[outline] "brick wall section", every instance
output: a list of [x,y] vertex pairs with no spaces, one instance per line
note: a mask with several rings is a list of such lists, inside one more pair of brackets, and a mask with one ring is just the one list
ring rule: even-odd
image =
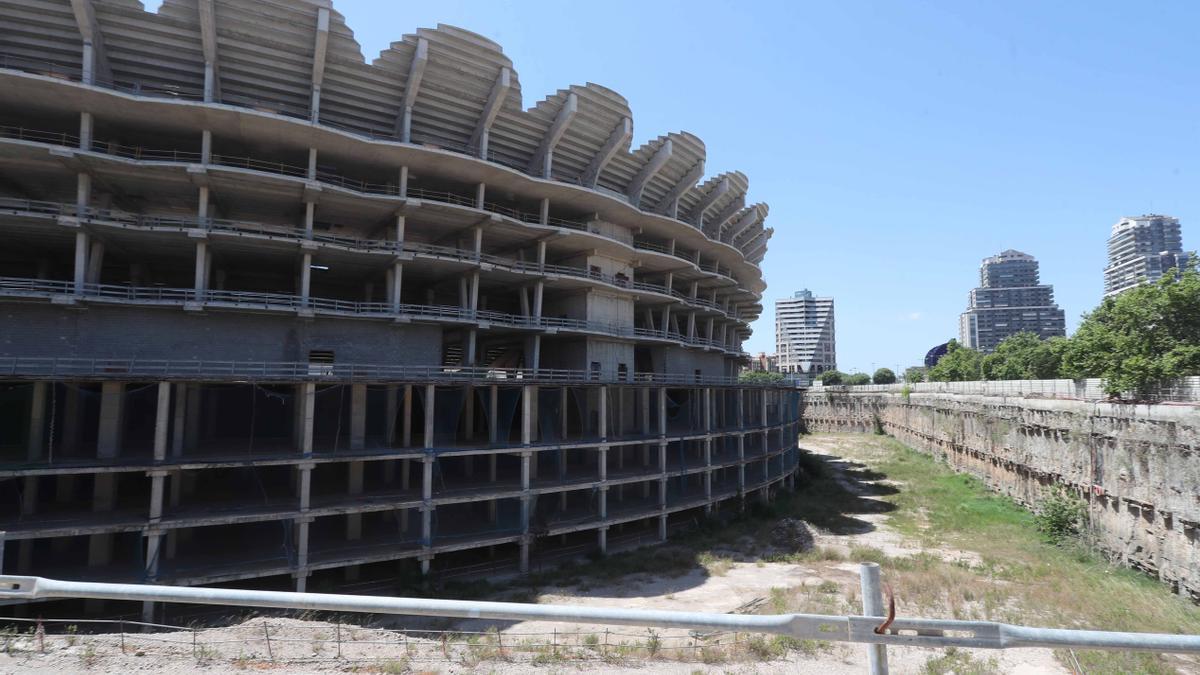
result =
[[1050,490],[1061,486],[1087,501],[1090,536],[1115,559],[1172,585],[1176,592],[1200,603],[1200,407],[1185,405],[1127,405],[1099,402],[955,394],[807,392],[802,416],[809,431],[872,431],[878,426],[904,443],[947,461],[954,469],[978,476],[991,488],[1032,509]]

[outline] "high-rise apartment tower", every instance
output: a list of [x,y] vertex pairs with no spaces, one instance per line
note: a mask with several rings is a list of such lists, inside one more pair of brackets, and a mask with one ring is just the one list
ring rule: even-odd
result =
[[776,301],[776,335],[777,355],[780,372],[807,375],[811,377],[826,371],[836,369],[835,327],[834,320],[834,299],[829,297],[816,297],[807,289],[795,293],[789,298]]
[[980,270],[980,287],[970,290],[968,309],[960,317],[960,343],[968,347],[990,353],[1005,338],[1018,332],[1032,332],[1043,338],[1065,335],[1065,313],[1054,303],[1052,286],[1040,284],[1038,265],[1035,257],[1011,249],[983,260]]
[[1182,269],[1187,263],[1189,255],[1183,251],[1180,224],[1177,218],[1159,215],[1144,215],[1139,217],[1125,217],[1113,226],[1108,243],[1108,264],[1105,269],[1105,296],[1111,296],[1142,283],[1157,281],[1166,272],[1173,268]]

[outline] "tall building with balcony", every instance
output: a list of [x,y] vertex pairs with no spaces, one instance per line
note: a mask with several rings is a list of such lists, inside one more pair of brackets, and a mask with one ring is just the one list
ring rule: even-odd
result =
[[1021,332],[1032,332],[1043,338],[1065,335],[1065,313],[1054,303],[1053,286],[1040,284],[1038,262],[1030,255],[1010,249],[984,259],[980,268],[980,287],[970,290],[968,308],[960,317],[959,341],[963,346],[989,353],[1006,337]]
[[446,25],[410,33],[368,62],[337,10],[325,1],[167,0],[153,13],[132,0],[0,0],[0,427],[0,529],[8,532],[2,569],[69,578],[304,589],[312,577],[324,584],[471,569],[495,573],[648,536],[662,538],[704,515],[736,510],[748,496],[766,498],[794,475],[798,408],[795,391],[737,383],[750,323],[761,313],[767,206],[749,203],[747,176],[732,170],[705,179],[705,145],[690,133],[669,133],[632,148],[632,113],[620,94],[595,84],[566,86],[525,109],[518,72],[496,43]]
[[1113,225],[1108,243],[1108,264],[1105,269],[1105,297],[1112,296],[1137,285],[1157,281],[1172,268],[1182,270],[1188,263],[1189,254],[1183,251],[1180,224],[1177,218],[1159,215],[1145,215],[1138,217],[1125,217]]
[[823,372],[836,369],[836,351],[834,309],[834,300],[830,297],[816,297],[806,289],[794,293],[792,297],[778,300],[775,305],[776,337],[776,353],[780,372],[795,374],[811,378]]

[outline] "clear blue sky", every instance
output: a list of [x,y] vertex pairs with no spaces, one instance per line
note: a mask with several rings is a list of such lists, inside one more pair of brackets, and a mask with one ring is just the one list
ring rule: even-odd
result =
[[842,370],[917,364],[928,347],[954,336],[981,258],[1009,247],[1038,257],[1044,283],[1053,283],[1070,331],[1101,296],[1106,236],[1117,217],[1157,211],[1183,219],[1185,248],[1200,248],[1200,1],[1043,1],[716,2],[567,2],[334,0],[369,58],[414,28],[448,22],[500,42],[519,74],[526,108],[560,87],[592,80],[624,94],[634,113],[635,145],[674,129],[691,131],[706,141],[709,173],[740,169],[751,178],[751,201],[769,202],[773,237],[763,266],[769,288],[748,351],[774,351],[773,302],[804,287],[836,299],[838,360]]

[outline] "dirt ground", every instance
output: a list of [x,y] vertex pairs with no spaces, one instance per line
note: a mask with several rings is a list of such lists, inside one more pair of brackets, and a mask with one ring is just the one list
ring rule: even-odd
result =
[[[259,617],[238,625],[185,632],[125,636],[123,651],[117,635],[54,634],[45,638],[45,653],[40,652],[36,637],[26,634],[0,638],[0,672],[41,673],[87,672],[96,673],[261,670],[283,673],[378,672],[502,673],[590,671],[604,673],[864,673],[867,665],[866,646],[813,641],[779,642],[748,635],[694,635],[685,631],[544,622],[449,621],[402,622],[406,632],[290,618]],[[882,498],[906,487],[869,472],[870,453],[858,453],[868,464],[845,460],[849,443],[870,445],[871,436],[859,442],[841,437],[810,436],[802,438],[802,447],[823,457],[837,486],[858,500],[852,516],[832,518],[833,526],[812,525],[817,555],[780,555],[752,534],[726,536],[698,551],[690,549],[691,563],[679,565],[676,557],[663,553],[665,571],[660,571],[652,553],[644,570],[607,579],[571,573],[536,588],[536,602],[685,611],[763,613],[790,611],[840,615],[859,613],[857,553],[891,557],[926,556],[969,572],[983,564],[978,551],[925,546],[891,525],[893,506]],[[950,650],[890,647],[887,653],[892,673],[1073,673],[1049,649]],[[453,631],[455,637],[429,639],[411,631],[415,627]],[[946,607],[930,605],[925,616],[949,617]],[[900,598],[903,612],[919,608]]]

